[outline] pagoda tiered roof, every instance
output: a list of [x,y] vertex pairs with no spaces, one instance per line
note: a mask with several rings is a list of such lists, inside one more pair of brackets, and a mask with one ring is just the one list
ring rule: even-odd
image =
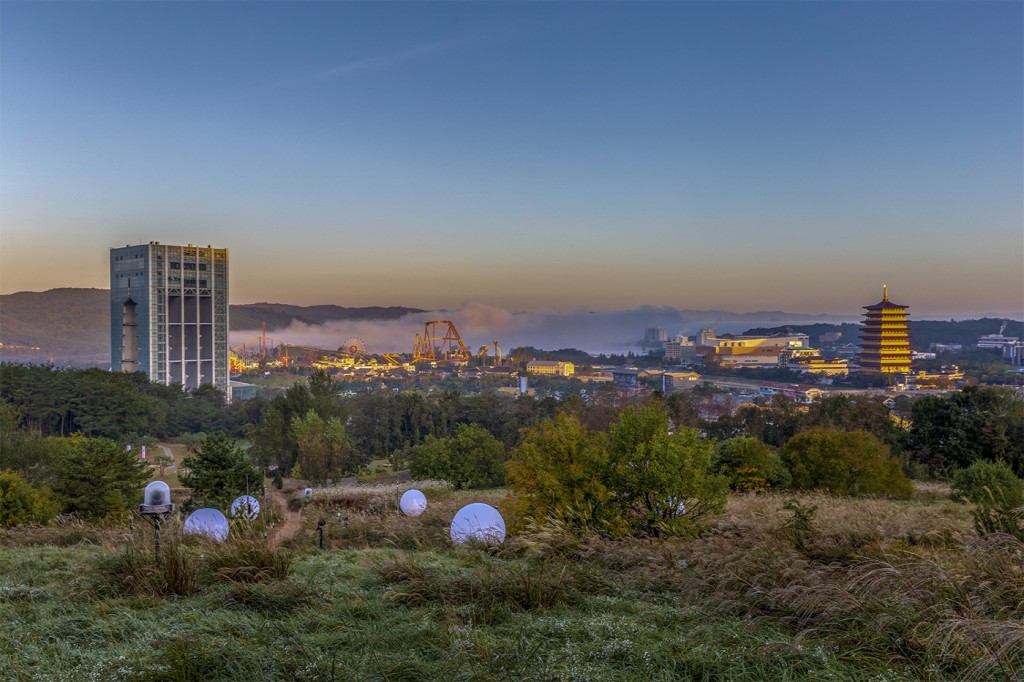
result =
[[908,306],[892,303],[888,298],[887,287],[883,286],[883,299],[879,303],[863,307],[866,311],[861,333],[862,342],[858,360],[861,371],[886,373],[907,372],[911,371],[911,356],[906,311]]

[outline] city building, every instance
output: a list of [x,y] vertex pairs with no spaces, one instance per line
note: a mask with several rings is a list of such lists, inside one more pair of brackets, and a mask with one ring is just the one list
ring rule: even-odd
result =
[[574,364],[570,362],[533,360],[526,363],[526,372],[530,374],[566,376],[573,376],[575,369]]
[[965,375],[957,365],[942,365],[938,372],[928,372],[920,369],[915,373],[904,374],[896,387],[900,390],[943,390],[962,385],[965,380]]
[[677,336],[674,338],[665,342],[664,347],[665,354],[664,359],[667,364],[678,364],[691,363],[695,360],[696,354],[696,343],[688,337],[684,336]]
[[907,312],[908,306],[893,303],[888,299],[887,287],[883,285],[883,299],[879,303],[864,307],[866,311],[861,333],[861,348],[858,358],[859,371],[867,373],[907,373],[911,371],[911,353]]
[[987,348],[1000,349],[1002,353],[1002,358],[1009,360],[1011,364],[1016,364],[1021,355],[1022,344],[1018,337],[1014,337],[1004,336],[1001,329],[999,334],[990,334],[979,337],[977,343],[977,348]]
[[701,375],[695,372],[673,372],[669,371],[662,374],[662,390],[665,395],[669,395],[677,391],[681,391],[691,389],[697,387],[701,381]]
[[639,388],[640,384],[640,378],[644,371],[636,368],[615,368],[611,372],[613,383],[620,388],[635,389]]
[[761,397],[769,397],[773,395],[782,395],[804,403],[810,403],[816,400],[819,400],[826,394],[821,388],[812,386],[796,385],[773,382],[765,382],[759,385],[759,393]]
[[152,242],[148,244],[110,249],[111,368],[116,371],[143,371],[154,382],[194,389],[201,385],[213,385],[230,398],[228,332],[228,250],[210,247],[174,246]]
[[793,347],[780,351],[780,364],[784,365],[789,369],[803,373],[819,374],[829,376],[846,376],[849,372],[848,361],[840,358],[830,360],[824,357],[821,350],[802,347]]
[[702,328],[697,337],[696,355],[706,363],[738,367],[770,367],[779,365],[781,353],[788,349],[808,347],[809,343],[809,336],[805,334],[783,334],[767,337],[763,336],[723,335],[718,337],[716,328]]
[[645,331],[644,338],[640,345],[644,348],[649,348],[660,349],[668,339],[667,329],[660,327],[648,327]]

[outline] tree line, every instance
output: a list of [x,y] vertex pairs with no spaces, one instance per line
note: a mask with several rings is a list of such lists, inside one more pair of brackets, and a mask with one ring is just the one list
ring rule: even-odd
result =
[[[529,478],[516,458],[558,444],[557,437],[585,434],[583,452],[602,450],[597,459],[615,460],[615,434],[638,429],[660,444],[664,438],[689,438],[690,453],[711,452],[707,476],[718,476],[734,490],[763,490],[790,486],[826,488],[841,494],[904,494],[903,472],[924,476],[946,476],[977,461],[1003,461],[1020,477],[1024,472],[1024,401],[1008,389],[973,386],[950,394],[898,401],[894,410],[872,396],[835,395],[805,406],[782,396],[737,406],[711,388],[650,398],[634,398],[608,386],[565,398],[503,395],[492,391],[466,395],[453,391],[368,391],[343,396],[335,379],[318,371],[277,397],[229,404],[210,386],[192,392],[147,382],[144,375],[0,364],[0,469],[16,472],[31,486],[46,486],[55,495],[71,461],[85,462],[92,447],[125,453],[124,444],[142,438],[175,439],[209,447],[210,462],[227,461],[239,472],[253,465],[317,482],[357,473],[374,460],[388,460],[396,470],[408,469],[418,477],[444,478],[457,487],[486,487]],[[874,472],[872,483],[842,477],[856,467]],[[84,513],[66,489],[60,498],[61,510]],[[645,523],[664,511],[652,497],[646,501]],[[650,427],[651,409],[658,414],[665,432]],[[675,452],[678,446],[649,446],[651,452]],[[639,410],[645,420],[643,429],[630,421]],[[609,473],[600,486],[626,479]],[[237,438],[252,447],[234,447]],[[610,497],[624,501],[622,490]]]

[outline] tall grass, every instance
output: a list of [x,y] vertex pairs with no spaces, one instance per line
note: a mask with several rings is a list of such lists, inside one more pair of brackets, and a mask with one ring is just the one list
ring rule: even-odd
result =
[[226,542],[220,543],[200,537],[183,535],[181,523],[172,521],[162,526],[160,552],[157,558],[147,529],[140,528],[124,542],[99,558],[95,567],[95,590],[100,595],[147,595],[157,597],[194,595],[215,582],[255,583],[285,580],[290,573],[295,560],[290,552],[271,548],[258,533],[234,530]]
[[[181,535],[174,523],[164,527],[160,563],[153,561],[152,529],[141,525],[106,545],[84,544],[66,549],[35,545],[5,548],[0,558],[0,679],[221,680],[439,679],[636,680],[1020,680],[1024,661],[1024,545],[1010,535],[976,535],[967,508],[944,501],[845,500],[822,495],[799,495],[787,510],[785,496],[734,496],[725,513],[697,540],[607,540],[555,522],[537,523],[499,546],[451,544],[447,528],[457,508],[472,501],[499,503],[501,492],[428,494],[429,505],[422,517],[404,517],[396,510],[399,492],[343,489],[303,502],[305,530],[282,552],[267,548],[259,532],[237,532],[223,545]],[[316,550],[316,521],[326,518],[327,551]],[[799,523],[795,509],[811,510]]]

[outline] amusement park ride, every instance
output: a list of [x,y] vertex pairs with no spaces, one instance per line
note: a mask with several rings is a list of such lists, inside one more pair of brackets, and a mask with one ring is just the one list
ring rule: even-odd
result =
[[[266,336],[266,323],[262,325],[261,335],[230,349],[229,361],[232,374],[278,367],[311,366],[321,369],[353,368],[359,366],[374,366],[385,369],[396,369],[407,367],[400,353],[382,353],[383,365],[372,355],[367,354],[365,343],[358,336],[351,336],[335,351],[294,345]],[[481,345],[475,356],[471,354],[452,321],[448,320],[425,321],[423,335],[416,334],[411,359],[411,364],[427,364],[433,368],[441,365],[464,366],[473,361],[482,366],[492,364],[499,367],[504,356],[496,340],[491,344]]]

